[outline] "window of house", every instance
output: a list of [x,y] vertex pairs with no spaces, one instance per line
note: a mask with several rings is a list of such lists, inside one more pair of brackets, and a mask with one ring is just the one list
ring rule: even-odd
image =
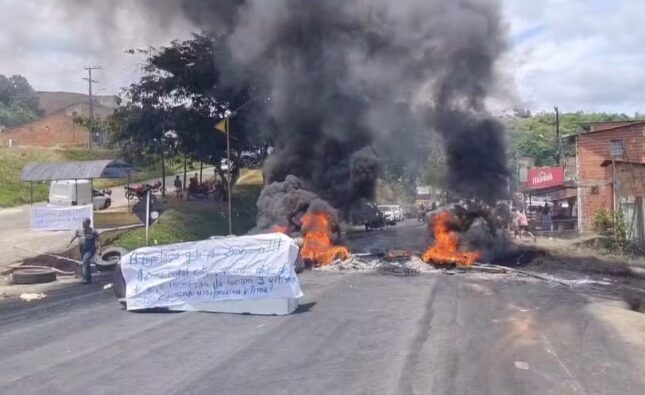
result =
[[618,157],[623,156],[624,152],[624,147],[623,140],[611,140],[610,145],[610,153],[611,157]]

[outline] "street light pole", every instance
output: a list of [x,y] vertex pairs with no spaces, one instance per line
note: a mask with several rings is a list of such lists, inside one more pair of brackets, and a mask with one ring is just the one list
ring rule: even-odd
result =
[[[232,234],[232,195],[231,186],[232,182],[231,177],[231,169],[232,165],[230,153],[230,118],[234,116],[243,108],[254,101],[260,96],[258,95],[253,97],[245,103],[241,105],[236,109],[232,111],[227,112],[224,120],[225,122],[224,126],[226,137],[227,168],[227,196],[228,208],[228,228],[229,234]],[[270,98],[265,99],[268,101]]]

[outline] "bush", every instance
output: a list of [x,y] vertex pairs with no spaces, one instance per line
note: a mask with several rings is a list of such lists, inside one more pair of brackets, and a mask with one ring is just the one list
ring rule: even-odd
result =
[[623,241],[626,239],[627,231],[627,222],[624,213],[620,210],[614,212],[610,212],[604,208],[602,208],[596,212],[594,219],[594,229],[600,234],[606,237],[619,241]]
[[618,252],[622,254],[635,251],[635,247],[627,238],[628,223],[624,214],[621,210],[614,212],[610,212],[604,208],[600,208],[595,215],[593,224],[596,231],[605,238],[601,242],[603,248],[611,252]]

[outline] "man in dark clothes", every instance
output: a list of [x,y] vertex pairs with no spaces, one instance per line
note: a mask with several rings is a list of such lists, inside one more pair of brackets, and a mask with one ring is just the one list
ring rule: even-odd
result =
[[183,200],[183,187],[182,182],[179,175],[176,175],[176,177],[174,181],[174,183],[176,198],[181,200],[182,198]]
[[83,278],[82,282],[85,284],[91,284],[91,261],[99,249],[99,234],[90,225],[92,221],[88,218],[83,219],[83,227],[81,230],[77,230],[68,245],[71,245],[78,237],[81,255],[82,265],[82,274]]

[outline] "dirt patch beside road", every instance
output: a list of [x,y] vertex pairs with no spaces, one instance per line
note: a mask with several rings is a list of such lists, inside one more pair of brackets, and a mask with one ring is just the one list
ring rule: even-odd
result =
[[537,254],[529,261],[516,268],[568,281],[572,284],[588,285],[585,289],[585,293],[600,300],[617,302],[625,310],[645,312],[645,275],[639,259],[610,255],[600,255],[591,249],[563,245],[553,242],[548,245],[540,247],[542,254]]

